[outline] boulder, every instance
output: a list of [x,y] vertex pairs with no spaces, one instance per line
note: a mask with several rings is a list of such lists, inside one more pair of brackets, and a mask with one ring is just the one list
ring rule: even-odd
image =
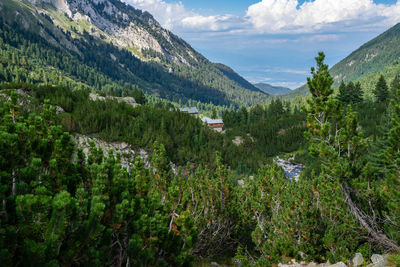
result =
[[367,266],[374,267],[384,267],[388,265],[387,259],[383,256],[378,254],[373,254],[371,257],[371,262],[373,263]]
[[371,257],[371,262],[373,263],[377,263],[381,261],[383,261],[386,259],[381,255],[377,254],[373,254]]
[[215,262],[211,262],[211,266],[214,267],[223,267],[221,265]]
[[352,261],[353,262],[353,266],[360,266],[362,265],[364,260],[362,254],[360,253],[356,253]]

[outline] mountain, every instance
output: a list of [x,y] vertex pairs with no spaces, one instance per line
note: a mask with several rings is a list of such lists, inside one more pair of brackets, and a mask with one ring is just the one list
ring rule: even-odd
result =
[[[360,81],[367,94],[371,94],[376,82],[381,74],[385,76],[386,79],[392,79],[400,70],[400,51],[399,47],[400,43],[400,23],[399,23],[372,40],[366,43],[331,68],[330,72],[335,81],[334,86],[337,86],[342,80],[346,82],[353,81]],[[292,96],[309,94],[307,86],[303,86],[293,91]]]
[[38,83],[54,83],[78,87],[84,87],[109,92],[120,92],[127,89],[139,88],[151,95],[185,103],[192,100],[219,105],[250,105],[267,99],[268,95],[253,86],[227,66],[212,63],[199,53],[183,40],[164,28],[147,12],[143,12],[118,0],[1,0],[0,5],[0,24],[3,62],[7,62],[7,54],[14,55],[17,64],[23,57],[26,64],[19,64],[18,80],[10,66],[4,63],[3,68],[8,68],[9,73],[0,78],[7,81],[28,81]]
[[289,93],[293,91],[289,88],[277,86],[273,86],[269,84],[263,83],[258,83],[253,85],[258,88],[264,92],[268,94],[273,95],[279,96],[288,94]]

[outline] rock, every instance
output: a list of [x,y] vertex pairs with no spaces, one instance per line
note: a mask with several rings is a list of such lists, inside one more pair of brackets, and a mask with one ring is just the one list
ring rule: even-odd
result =
[[113,150],[115,154],[120,152],[121,158],[121,165],[129,171],[133,165],[136,157],[140,157],[143,161],[145,168],[150,169],[150,164],[149,153],[141,149],[137,150],[132,149],[128,143],[122,142],[106,142],[100,139],[78,134],[74,134],[73,137],[78,147],[81,148],[86,156],[89,155],[90,147],[90,143],[94,142],[95,146],[101,148],[107,157],[109,150]]
[[373,263],[377,263],[381,261],[383,261],[386,259],[381,255],[377,254],[373,254],[371,257],[372,264]]
[[124,102],[127,104],[132,106],[133,107],[141,106],[140,104],[136,103],[135,99],[132,97],[120,97],[108,96],[104,97],[93,93],[90,93],[89,96],[90,100],[95,101],[99,101],[114,100],[118,101],[120,104],[120,102]]
[[223,267],[221,265],[215,262],[211,262],[211,266],[214,267]]
[[243,144],[244,141],[242,137],[240,136],[236,136],[235,139],[232,140],[233,144],[237,145],[235,146],[241,146],[239,145]]
[[347,265],[346,264],[342,262],[339,262],[337,263],[329,266],[332,267],[347,267]]
[[360,266],[362,265],[364,260],[362,254],[360,253],[356,253],[352,261],[353,262],[353,266]]
[[370,267],[383,267],[388,265],[387,259],[383,256],[378,254],[373,254],[371,257],[372,264],[368,265]]
[[55,106],[56,110],[56,114],[66,113],[65,112],[65,111],[62,107],[58,106]]

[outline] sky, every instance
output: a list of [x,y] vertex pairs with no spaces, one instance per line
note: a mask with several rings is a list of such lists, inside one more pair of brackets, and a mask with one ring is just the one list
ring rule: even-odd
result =
[[226,64],[252,83],[262,82],[294,89],[304,84],[309,74],[310,67],[314,65],[314,58],[320,50],[326,53],[326,61],[331,67],[363,44],[400,22],[400,0],[179,0],[122,0],[136,8],[148,11],[165,27],[182,38],[211,61]]

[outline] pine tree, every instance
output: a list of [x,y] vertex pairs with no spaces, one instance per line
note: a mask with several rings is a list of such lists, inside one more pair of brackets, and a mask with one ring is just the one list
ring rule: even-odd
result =
[[399,76],[400,74],[396,74],[394,78],[391,83],[390,90],[391,90],[390,95],[391,93],[391,98],[395,99],[397,97],[397,93],[400,89],[400,78]]
[[363,101],[363,92],[361,86],[361,85],[358,81],[355,85],[353,82],[349,82],[347,85],[342,81],[339,87],[339,93],[337,97],[338,100],[345,104],[355,104],[359,103]]
[[354,86],[353,92],[352,103],[357,104],[355,103],[359,103],[363,101],[363,98],[364,94],[362,89],[361,84],[360,82],[357,82]]
[[[400,247],[385,234],[384,230],[380,228],[378,219],[375,214],[379,209],[379,204],[376,200],[376,196],[370,187],[376,185],[371,179],[369,168],[362,156],[366,151],[366,142],[358,130],[357,116],[349,108],[345,114],[339,102],[331,97],[332,91],[330,87],[333,81],[328,71],[328,66],[323,64],[324,54],[320,53],[317,59],[317,70],[312,68],[312,79],[308,77],[308,86],[313,96],[308,102],[308,107],[304,109],[307,113],[307,125],[309,129],[306,135],[310,141],[310,152],[321,159],[322,165],[321,179],[317,189],[321,195],[322,215],[329,218],[324,241],[328,247],[337,242],[338,231],[342,232],[347,231],[346,239],[343,239],[339,246],[330,248],[332,258],[344,255],[359,245],[351,240],[355,237],[345,229],[360,226],[359,232],[366,231],[374,243],[389,250],[398,251]],[[353,195],[352,192],[358,192],[358,195]],[[338,224],[345,227],[338,227]]]
[[349,98],[347,87],[343,80],[342,80],[339,87],[339,93],[337,97],[342,103],[348,103],[346,102],[350,99]]
[[[12,266],[18,265],[29,266],[102,266],[106,265],[121,266],[176,266],[189,265],[193,258],[190,254],[195,239],[191,237],[194,232],[190,217],[182,213],[176,221],[176,231],[170,231],[169,224],[171,219],[167,205],[162,203],[160,196],[151,191],[150,181],[155,181],[153,174],[143,168],[143,162],[136,161],[130,174],[120,165],[120,156],[110,151],[105,158],[103,152],[92,144],[87,161],[81,151],[78,151],[76,163],[73,159],[75,148],[70,135],[62,131],[62,127],[56,124],[57,119],[55,109],[46,101],[40,114],[31,114],[26,118],[20,112],[16,92],[11,93],[12,102],[0,102],[0,197],[2,201],[0,215],[0,257],[3,265]],[[163,167],[170,161],[161,159],[162,151],[156,165]],[[158,177],[159,180],[171,182],[164,177]],[[162,176],[166,173],[162,171],[158,175]]]
[[383,75],[381,75],[375,87],[374,94],[378,103],[385,103],[388,101],[389,97],[389,89],[387,85],[386,81]]
[[400,234],[399,230],[400,220],[400,205],[398,205],[400,198],[400,91],[398,91],[396,100],[392,101],[393,110],[390,130],[388,134],[388,145],[385,152],[382,157],[384,163],[387,171],[384,183],[382,183],[379,189],[383,198],[383,203],[385,203],[385,209],[383,209],[384,217],[386,218],[385,223],[385,227],[393,238],[400,244]]

